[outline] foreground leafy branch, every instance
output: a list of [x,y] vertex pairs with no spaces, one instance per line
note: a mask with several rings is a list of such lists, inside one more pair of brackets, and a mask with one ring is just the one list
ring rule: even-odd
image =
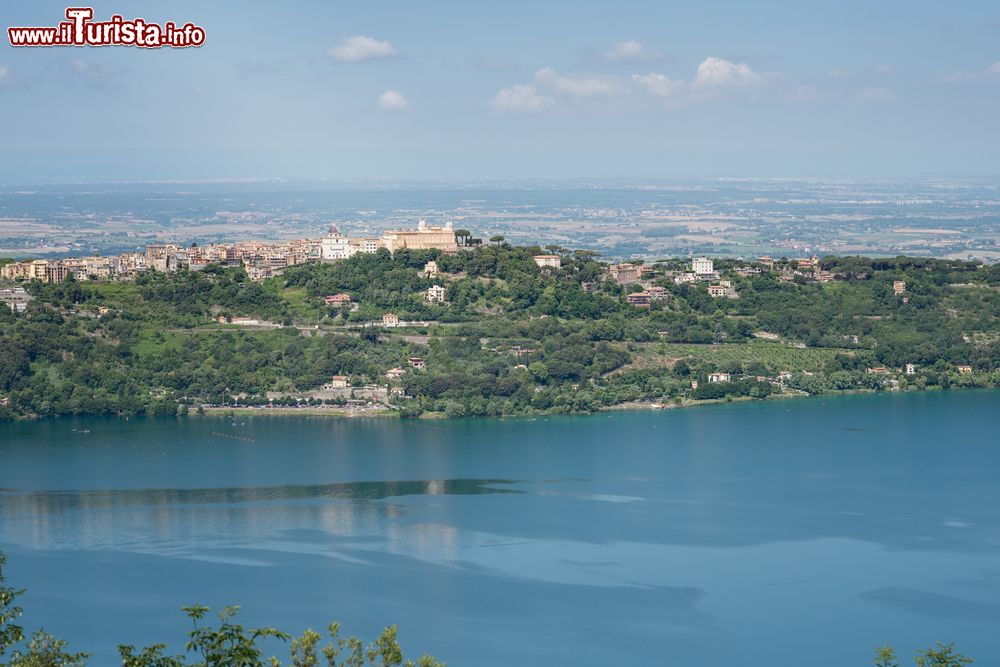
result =
[[[323,635],[310,629],[297,638],[271,627],[247,628],[234,620],[240,610],[238,606],[226,607],[217,613],[218,625],[208,625],[203,622],[210,610],[207,606],[193,605],[182,609],[194,623],[184,650],[195,662],[186,662],[186,656],[168,656],[166,643],[140,648],[131,645],[118,646],[122,667],[281,667],[283,663],[276,657],[264,658],[264,644],[269,639],[284,641],[291,639],[289,667],[446,667],[443,663],[425,654],[416,661],[406,660],[397,639],[397,626],[388,626],[375,641],[366,645],[356,636],[341,638],[339,622],[328,626],[329,642],[322,645]],[[85,667],[90,654],[69,652],[65,641],[40,630],[35,632],[24,647],[13,652],[10,662],[0,661],[0,667]],[[24,613],[15,600],[25,591],[5,586],[4,568],[6,557],[0,552],[0,659],[25,639],[23,628],[15,623]]]
[[[947,645],[937,641],[935,646],[918,652],[914,660],[916,667],[961,667],[974,663],[973,659],[964,656],[956,652],[953,643]],[[883,646],[875,649],[875,656],[873,660],[874,667],[899,667],[899,663],[894,649],[890,646]]]

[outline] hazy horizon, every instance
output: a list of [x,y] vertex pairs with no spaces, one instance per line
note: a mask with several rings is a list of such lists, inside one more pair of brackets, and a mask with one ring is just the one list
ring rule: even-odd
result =
[[835,175],[827,176],[803,174],[766,176],[746,175],[651,177],[553,176],[489,176],[473,177],[451,176],[323,178],[272,176],[223,176],[199,178],[172,177],[140,179],[72,179],[41,181],[0,182],[0,188],[60,188],[76,186],[154,186],[187,185],[210,186],[243,185],[278,186],[341,189],[403,189],[476,188],[517,189],[528,187],[576,188],[689,188],[719,186],[734,184],[812,184],[865,186],[892,185],[974,184],[988,189],[1000,188],[1000,176],[980,175],[901,175],[865,176]]

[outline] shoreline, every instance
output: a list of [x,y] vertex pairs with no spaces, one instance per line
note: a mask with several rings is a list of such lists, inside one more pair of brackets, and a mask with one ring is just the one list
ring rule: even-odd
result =
[[[952,391],[954,389],[924,388],[892,391],[880,391],[869,389],[854,389],[833,391],[821,394],[808,394],[804,392],[773,394],[763,398],[745,396],[696,400],[685,399],[681,403],[646,401],[630,401],[601,407],[593,412],[537,412],[492,416],[470,416],[457,419],[513,419],[546,416],[584,416],[611,412],[660,411],[695,408],[712,405],[806,399],[840,396]],[[307,408],[273,407],[205,408],[205,416],[211,413],[215,416],[231,411],[234,415],[281,416],[317,416],[354,419],[370,417],[403,419],[397,409],[389,408],[374,410],[346,410],[340,407],[322,407],[312,406]],[[441,412],[426,412],[413,419],[419,420],[452,420]],[[981,389],[977,387],[961,387],[961,391]],[[191,412],[188,416],[199,416]]]
[[[862,395],[929,393],[999,389],[990,387],[953,387],[948,389],[938,388],[904,389],[889,391],[879,391],[871,389],[858,389],[840,390],[819,394],[808,394],[804,392],[779,394],[761,398],[745,396],[697,400],[684,400],[680,403],[647,401],[631,401],[602,407],[592,412],[533,412],[491,416],[464,416],[456,419],[514,419],[556,416],[582,416],[613,412],[664,411],[734,403],[766,402],[783,400],[823,398]],[[345,408],[341,406],[323,406],[291,407],[287,406],[265,407],[244,406],[238,407],[213,407],[203,407],[204,412],[200,415],[193,410],[182,416],[186,418],[209,417],[261,416],[270,417],[316,417],[340,419],[403,419],[398,408],[384,406],[376,408]],[[148,415],[71,414],[44,417],[36,415],[16,417],[7,424],[34,422],[51,419],[103,417],[123,419],[146,418]],[[448,421],[452,420],[442,412],[426,412],[412,419],[432,421]]]
[[[715,399],[685,400],[681,403],[657,403],[653,401],[633,401],[605,406],[593,412],[539,412],[492,416],[470,416],[457,419],[514,419],[544,416],[584,416],[611,412],[660,411],[695,408],[712,405],[806,399],[843,396],[955,391],[957,389],[922,389],[880,391],[865,389],[837,390],[821,394],[794,393],[771,395],[765,398],[757,398],[746,396]],[[276,416],[280,417],[311,416],[352,419],[362,418],[403,419],[397,409],[390,408],[363,410],[347,410],[341,407],[325,407],[311,406],[306,408],[283,407],[250,407],[228,408],[218,407],[206,408],[203,416],[190,412],[188,417],[209,416],[223,416],[227,413],[244,416]],[[453,420],[441,412],[427,412],[413,419],[420,420]],[[961,387],[957,391],[981,389],[976,387]]]

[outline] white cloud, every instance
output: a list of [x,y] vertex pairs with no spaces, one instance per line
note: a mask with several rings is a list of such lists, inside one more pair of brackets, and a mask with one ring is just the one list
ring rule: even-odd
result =
[[397,91],[391,90],[387,90],[380,95],[378,99],[378,104],[380,108],[388,110],[396,110],[408,108],[410,104],[403,94]]
[[382,41],[366,36],[352,36],[344,39],[340,44],[328,49],[328,55],[338,62],[353,63],[390,58],[400,54],[397,50],[389,41]]
[[698,67],[696,75],[691,85],[696,90],[711,90],[730,87],[755,85],[761,81],[762,77],[745,63],[734,63],[728,60],[716,57],[707,57]]
[[543,110],[555,105],[557,99],[578,101],[608,98],[628,92],[618,79],[605,77],[569,76],[562,75],[550,67],[545,67],[537,71],[531,83],[516,85],[500,90],[490,104],[496,109],[505,111],[530,112]]
[[[726,88],[748,88],[767,82],[780,82],[781,77],[778,73],[759,74],[746,64],[710,56],[700,63],[692,80],[675,79],[661,73],[633,74],[629,77],[615,76],[588,76],[564,75],[547,66],[537,71],[531,83],[513,86],[500,91],[491,103],[494,108],[513,111],[539,111],[563,101],[577,103],[596,100],[607,100],[625,97],[637,88],[650,95],[674,103],[709,99],[713,94]],[[638,52],[634,47],[630,47],[632,54]]]
[[611,50],[604,53],[602,57],[605,61],[614,63],[637,62],[647,62],[657,60],[662,58],[661,52],[648,50],[638,41],[630,40],[616,43]]
[[613,96],[623,91],[621,87],[615,80],[587,77],[574,77],[561,75],[548,66],[537,71],[534,79],[536,84],[549,89],[554,93],[580,98]]
[[[712,93],[728,88],[750,87],[764,82],[765,78],[744,63],[736,63],[719,57],[708,57],[700,63],[692,80],[673,79],[661,73],[633,74],[630,80],[652,95],[673,100],[691,100],[704,99]],[[772,81],[781,77],[772,73],[769,77]]]
[[554,104],[553,98],[540,93],[534,84],[523,84],[500,90],[490,104],[495,109],[508,112],[538,112],[550,107]]
[[844,70],[840,69],[833,69],[828,73],[829,77],[834,78],[841,79],[850,77],[850,73]]
[[9,80],[11,76],[9,66],[0,64],[0,83],[3,83]]
[[663,74],[653,73],[643,75],[635,74],[631,76],[631,80],[642,87],[651,94],[660,97],[673,97],[684,92],[685,86],[685,82],[680,80],[671,79]]
[[887,64],[883,64],[876,67],[876,73],[883,75],[887,75],[891,74],[895,72],[895,67],[891,65]]
[[895,100],[896,96],[891,90],[884,86],[871,86],[857,90],[854,95],[856,100],[868,102],[886,102]]
[[998,62],[993,64],[988,68],[988,72],[992,75],[1000,75],[1000,62]]

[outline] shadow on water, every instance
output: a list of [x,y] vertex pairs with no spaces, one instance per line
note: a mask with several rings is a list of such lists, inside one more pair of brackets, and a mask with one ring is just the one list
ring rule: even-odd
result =
[[144,506],[230,504],[328,498],[363,501],[418,495],[473,495],[506,493],[522,495],[524,491],[498,486],[515,484],[517,480],[489,479],[454,479],[450,480],[380,481],[309,485],[286,485],[243,488],[101,490],[67,491],[36,491],[20,493],[13,489],[0,489],[0,503],[11,505],[26,504],[37,510],[40,505],[49,510],[66,510],[84,507],[93,509],[128,506]]

